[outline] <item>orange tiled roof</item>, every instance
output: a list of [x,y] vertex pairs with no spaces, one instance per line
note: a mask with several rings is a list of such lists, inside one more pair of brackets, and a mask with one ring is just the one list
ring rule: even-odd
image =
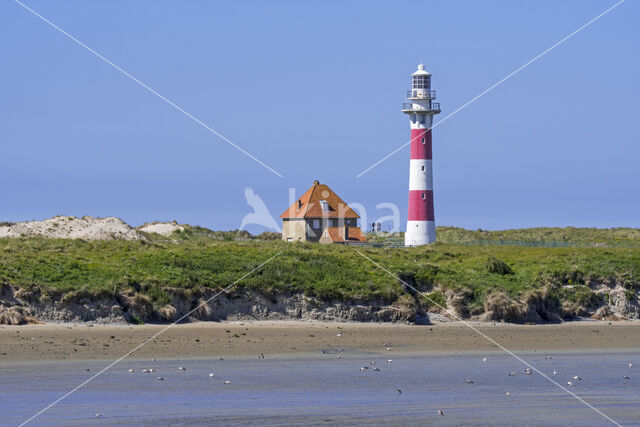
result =
[[[315,180],[313,186],[308,190],[292,205],[279,217],[282,218],[357,218],[360,216],[352,209],[332,190],[327,185],[321,184]],[[325,200],[328,204],[329,208],[329,212],[323,212],[320,201]],[[300,207],[297,206],[300,201]]]
[[[330,237],[333,242],[341,242],[345,241],[344,236],[344,227],[327,227],[326,230]],[[348,241],[357,241],[366,242],[366,236],[364,235],[359,227],[348,227]]]

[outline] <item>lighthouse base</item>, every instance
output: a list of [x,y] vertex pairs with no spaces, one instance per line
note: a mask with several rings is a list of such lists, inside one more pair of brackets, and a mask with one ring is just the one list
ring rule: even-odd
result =
[[407,221],[407,228],[405,234],[405,246],[418,246],[433,243],[436,241],[436,236],[435,221]]

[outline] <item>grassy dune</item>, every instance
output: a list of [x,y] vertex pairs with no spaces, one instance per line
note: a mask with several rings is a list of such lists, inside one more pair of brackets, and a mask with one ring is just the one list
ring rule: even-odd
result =
[[[407,290],[397,281],[358,254],[360,251],[409,283],[430,294],[433,299],[445,304],[444,293],[451,291],[462,296],[465,312],[480,313],[490,295],[501,295],[516,300],[544,288],[561,303],[565,301],[583,305],[589,305],[595,297],[590,285],[601,283],[615,283],[628,287],[631,299],[640,286],[640,247],[609,248],[587,247],[532,247],[441,243],[419,248],[358,248],[335,245],[291,244],[272,239],[277,236],[267,234],[258,239],[245,234],[212,232],[194,227],[169,239],[150,235],[148,241],[101,241],[61,240],[41,238],[0,239],[0,281],[27,289],[34,287],[54,294],[80,292],[101,295],[132,289],[150,299],[154,307],[161,307],[169,301],[167,287],[191,290],[206,288],[223,288],[280,251],[281,255],[238,284],[238,288],[258,291],[268,295],[277,291],[300,293],[325,299],[350,300],[381,299],[390,303],[410,300]],[[441,240],[451,240],[452,233],[475,236],[477,232],[446,228],[439,230]],[[615,241],[620,238],[617,230],[595,230],[593,234],[607,241]],[[575,229],[572,239],[587,239],[588,231]],[[513,230],[492,236],[525,235],[519,230]],[[631,229],[625,239],[634,242],[640,241]],[[547,235],[547,229],[540,229],[541,235]]]

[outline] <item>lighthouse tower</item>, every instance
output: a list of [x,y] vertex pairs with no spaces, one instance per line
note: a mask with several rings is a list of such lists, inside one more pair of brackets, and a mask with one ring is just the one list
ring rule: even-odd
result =
[[412,89],[407,92],[407,100],[403,105],[402,111],[409,115],[411,132],[409,196],[407,229],[405,235],[405,246],[414,246],[427,244],[435,242],[436,238],[434,216],[432,162],[432,124],[434,115],[440,113],[440,104],[432,101],[436,98],[435,91],[431,91],[431,74],[424,69],[424,65],[420,64],[417,71],[412,74]]

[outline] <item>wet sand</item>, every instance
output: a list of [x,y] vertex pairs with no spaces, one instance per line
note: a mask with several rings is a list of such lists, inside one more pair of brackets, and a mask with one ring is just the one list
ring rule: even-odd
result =
[[[462,323],[457,322],[428,325],[273,321],[245,322],[205,322],[178,325],[171,327],[131,355],[131,359],[169,359],[231,357],[255,357],[261,353],[270,357],[294,357],[341,351],[344,355],[381,354],[441,353],[500,351],[499,348]],[[73,360],[106,360],[119,358],[164,329],[167,325],[95,325],[42,324],[21,326],[0,326],[0,363],[11,362]],[[472,323],[474,327],[510,350],[524,352],[565,351],[570,352],[591,351],[640,351],[640,322],[618,322],[580,321],[554,325],[523,325]]]

